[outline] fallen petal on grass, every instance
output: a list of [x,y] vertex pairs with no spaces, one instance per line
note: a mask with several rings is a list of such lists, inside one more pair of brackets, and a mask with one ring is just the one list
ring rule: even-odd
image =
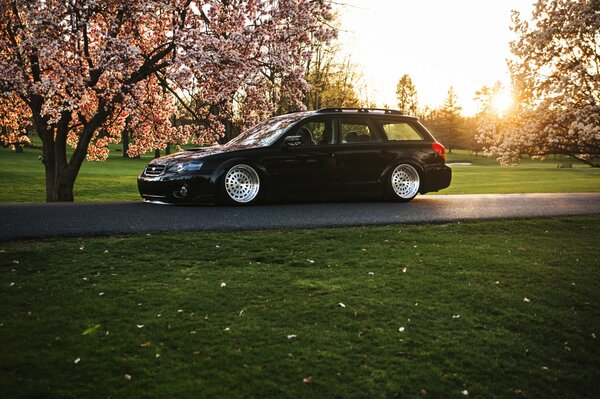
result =
[[339,304],[338,302],[338,306],[344,308],[347,306],[345,304],[340,302]]
[[310,383],[312,380],[312,376],[308,376],[308,377],[303,378],[303,383]]
[[76,358],[74,361],[74,364],[76,364],[80,363],[81,358],[80,360],[80,358]]
[[529,303],[530,301],[530,299],[526,297],[523,299],[523,302]]

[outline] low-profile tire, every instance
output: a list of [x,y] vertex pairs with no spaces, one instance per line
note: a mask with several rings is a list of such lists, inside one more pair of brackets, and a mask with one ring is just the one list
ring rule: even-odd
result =
[[413,199],[418,194],[421,184],[421,179],[418,171],[411,164],[399,164],[393,168],[388,177],[388,189],[390,197],[394,200],[400,202],[407,202]]
[[225,203],[235,205],[250,205],[257,202],[261,193],[260,178],[258,172],[252,167],[246,164],[236,164],[228,169],[223,178],[221,184],[222,198]]

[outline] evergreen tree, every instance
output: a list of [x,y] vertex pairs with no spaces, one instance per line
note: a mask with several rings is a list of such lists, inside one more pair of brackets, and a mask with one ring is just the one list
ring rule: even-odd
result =
[[412,80],[408,74],[404,74],[398,82],[396,89],[396,94],[398,102],[398,108],[402,113],[412,115],[417,115],[418,100],[416,88]]

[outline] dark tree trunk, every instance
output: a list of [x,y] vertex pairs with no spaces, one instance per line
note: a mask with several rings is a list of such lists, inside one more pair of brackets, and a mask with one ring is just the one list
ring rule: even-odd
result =
[[129,132],[126,126],[121,133],[122,145],[122,156],[126,158],[129,158],[128,152],[129,148]]
[[45,167],[46,197],[46,202],[73,202],[74,198],[73,190],[76,177],[87,154],[89,145],[94,133],[107,117],[110,112],[101,107],[95,116],[85,124],[77,146],[69,160],[67,162],[66,141],[71,120],[71,113],[67,111],[62,114],[57,124],[50,124],[47,117],[42,117],[40,112],[41,106],[37,109],[35,102],[32,107],[35,126],[43,145],[42,161]]
[[159,158],[161,156],[160,149],[155,149],[154,154],[154,158]]
[[165,149],[165,155],[170,155],[171,153],[171,147],[170,143],[167,143],[167,145]]
[[130,158],[129,154],[128,153],[130,142],[130,129],[129,127],[131,118],[132,117],[128,116],[125,121],[125,125],[123,131],[121,132],[122,146],[122,152],[123,152],[122,156],[126,158]]

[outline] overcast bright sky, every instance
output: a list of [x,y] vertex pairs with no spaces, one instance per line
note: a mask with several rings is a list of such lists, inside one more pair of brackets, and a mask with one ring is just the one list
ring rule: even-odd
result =
[[514,37],[510,31],[512,9],[518,10],[525,16],[529,16],[534,0],[339,0],[347,6],[339,6],[341,23],[340,41],[351,58],[362,70],[371,95],[380,106],[396,107],[395,88],[399,78],[407,72],[415,83],[421,105],[439,106],[443,103],[449,87],[453,86],[458,95],[464,114],[470,115],[476,112],[476,106],[473,100],[474,93],[485,85],[491,86],[497,81],[509,84],[508,71],[505,60],[510,55],[509,42]]

